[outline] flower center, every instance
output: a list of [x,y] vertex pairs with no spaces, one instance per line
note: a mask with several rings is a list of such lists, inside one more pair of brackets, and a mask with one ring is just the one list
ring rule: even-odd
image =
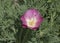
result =
[[35,20],[31,20],[30,22],[29,20],[29,25],[32,26],[33,26],[35,22],[33,21]]
[[30,18],[32,19],[27,19],[27,26],[30,27],[34,27],[36,23],[36,18]]

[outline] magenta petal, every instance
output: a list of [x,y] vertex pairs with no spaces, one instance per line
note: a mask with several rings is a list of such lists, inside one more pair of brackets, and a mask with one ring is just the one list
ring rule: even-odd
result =
[[36,27],[39,27],[43,21],[43,18],[41,17],[37,20],[36,25]]
[[37,27],[33,27],[35,28],[31,28],[31,30],[37,30],[39,28]]
[[27,28],[27,26],[23,24],[22,26],[23,28]]
[[30,9],[26,11],[25,14],[26,19],[27,18],[31,18],[35,16],[38,17],[39,16],[39,12],[35,9]]
[[23,28],[26,28],[27,27],[26,24],[27,26],[26,21],[23,15],[21,18],[21,19],[23,26],[22,24]]

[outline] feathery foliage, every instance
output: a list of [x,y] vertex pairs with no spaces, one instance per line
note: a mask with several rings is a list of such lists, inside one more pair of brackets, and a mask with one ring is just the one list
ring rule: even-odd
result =
[[[0,43],[60,43],[60,0],[0,0]],[[44,20],[40,27],[39,26],[39,30],[35,31],[31,30],[29,30],[22,28],[20,18],[27,9],[30,9],[28,8],[33,8],[38,9],[38,10],[44,18]],[[29,35],[29,39],[28,37]]]

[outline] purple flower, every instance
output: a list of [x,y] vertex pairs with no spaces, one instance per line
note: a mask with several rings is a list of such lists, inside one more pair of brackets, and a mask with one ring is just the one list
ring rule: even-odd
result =
[[43,20],[43,18],[39,12],[40,11],[38,11],[35,9],[31,9],[27,10],[21,18],[22,23],[24,28],[28,28],[33,30],[37,30],[38,28],[41,24]]

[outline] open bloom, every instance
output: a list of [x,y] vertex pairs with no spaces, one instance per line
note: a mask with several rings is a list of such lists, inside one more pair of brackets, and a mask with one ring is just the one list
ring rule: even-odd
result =
[[39,12],[40,11],[38,11],[35,9],[31,9],[27,10],[21,18],[22,23],[24,28],[28,28],[33,30],[37,30],[38,28],[41,24],[43,20],[43,18]]

